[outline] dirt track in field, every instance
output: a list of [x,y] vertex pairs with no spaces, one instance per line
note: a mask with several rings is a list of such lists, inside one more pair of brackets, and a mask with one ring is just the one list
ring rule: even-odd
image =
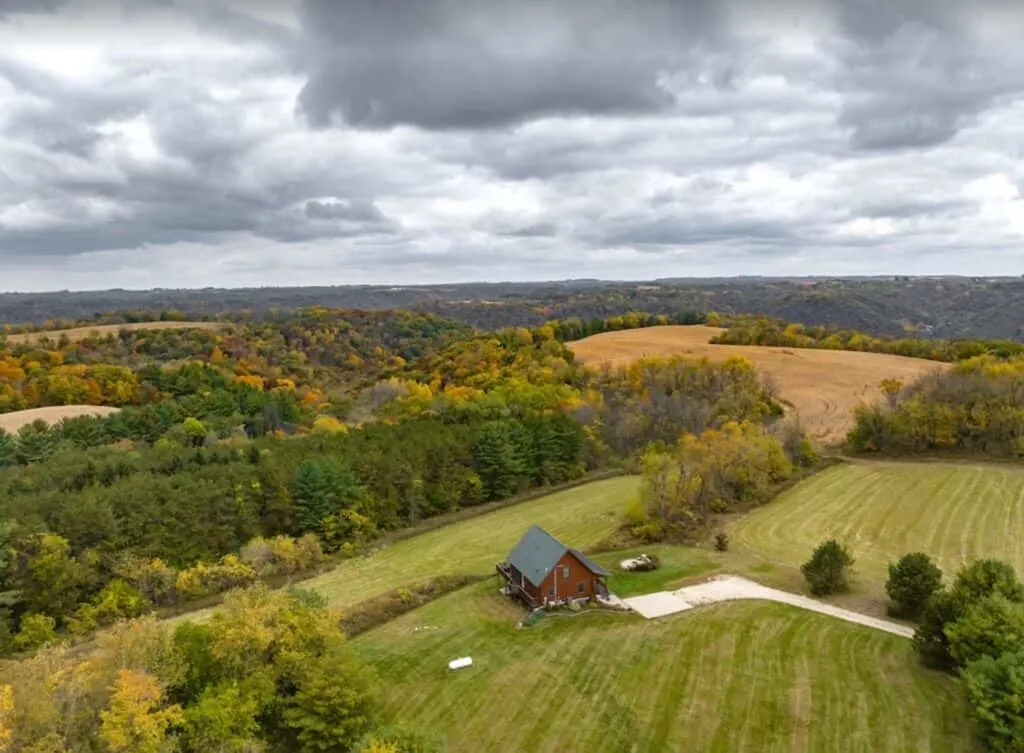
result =
[[116,334],[121,330],[132,330],[199,329],[219,329],[226,326],[221,322],[175,321],[157,321],[153,322],[142,322],[87,326],[69,329],[44,331],[7,335],[8,343],[32,343],[45,336],[56,342],[63,335],[67,335],[70,341],[75,342],[96,334],[102,337],[108,334]]
[[66,418],[73,418],[87,415],[106,416],[118,412],[119,408],[103,406],[83,405],[66,405],[64,406],[51,406],[0,414],[0,428],[10,433],[15,434],[23,427],[37,420],[42,420],[49,424],[56,423]]
[[643,357],[667,357],[679,355],[709,358],[717,362],[737,355],[748,359],[773,380],[779,398],[793,407],[806,431],[821,443],[832,444],[841,442],[853,424],[851,409],[861,402],[873,402],[878,396],[878,384],[883,379],[893,377],[911,381],[925,374],[949,368],[948,364],[893,355],[844,351],[709,344],[708,339],[724,331],[716,327],[698,326],[667,326],[603,333],[568,344],[576,356],[585,363],[594,364],[624,365]]

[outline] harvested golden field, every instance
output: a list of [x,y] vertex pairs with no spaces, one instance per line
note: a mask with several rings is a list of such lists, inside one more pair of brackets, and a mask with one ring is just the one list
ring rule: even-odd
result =
[[586,364],[624,365],[643,357],[664,357],[687,355],[721,361],[733,356],[741,356],[751,361],[774,382],[780,399],[792,406],[806,431],[819,441],[828,444],[841,442],[852,425],[852,410],[859,402],[874,402],[881,379],[893,377],[909,381],[937,370],[949,368],[949,364],[886,354],[777,347],[721,345],[709,344],[709,339],[723,331],[717,327],[697,326],[667,326],[603,333],[568,344],[575,355]]
[[45,336],[55,341],[65,334],[71,342],[84,339],[95,334],[101,336],[109,334],[116,334],[121,330],[131,330],[200,329],[219,329],[225,327],[224,323],[218,322],[183,321],[156,321],[150,322],[125,323],[104,325],[96,325],[60,330],[53,330],[7,335],[8,343],[32,343]]
[[12,434],[17,433],[22,427],[40,419],[49,424],[58,422],[66,418],[73,418],[87,415],[106,416],[118,412],[119,408],[103,406],[83,405],[65,405],[61,406],[50,406],[0,414],[0,428]]

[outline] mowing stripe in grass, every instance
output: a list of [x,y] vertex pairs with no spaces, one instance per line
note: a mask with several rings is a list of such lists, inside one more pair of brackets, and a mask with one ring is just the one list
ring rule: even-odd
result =
[[733,546],[794,567],[805,561],[814,547],[827,538],[836,537],[848,544],[855,558],[857,576],[877,590],[886,577],[888,564],[909,551],[923,551],[935,557],[949,575],[965,561],[983,556],[1004,558],[1024,573],[1024,470],[1013,468],[883,462],[847,464],[831,468],[789,490],[773,502],[750,513],[731,527]]
[[[357,638],[353,645],[381,673],[387,715],[444,734],[450,753],[596,751],[695,750],[781,753],[792,750],[849,752],[867,750],[896,753],[914,749],[958,753],[971,749],[958,689],[949,678],[920,669],[907,640],[781,605],[752,602],[713,605],[659,621],[643,621],[629,615],[589,615],[585,618],[542,620],[530,629],[515,630],[517,610],[485,583],[443,598]],[[444,666],[453,655],[473,655],[474,667],[450,674]]]

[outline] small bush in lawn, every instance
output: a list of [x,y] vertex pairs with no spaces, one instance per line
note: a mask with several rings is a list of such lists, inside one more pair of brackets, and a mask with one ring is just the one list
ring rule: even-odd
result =
[[846,548],[834,539],[830,539],[819,546],[814,552],[810,560],[801,566],[801,571],[808,583],[811,593],[816,596],[821,596],[844,591],[848,589],[848,573],[854,561]]
[[889,567],[889,577],[885,588],[892,602],[889,609],[891,615],[916,620],[922,614],[932,595],[942,588],[942,572],[927,554],[918,552],[905,555]]
[[720,552],[728,551],[729,545],[729,538],[727,532],[720,532],[715,535],[714,544],[716,550]]

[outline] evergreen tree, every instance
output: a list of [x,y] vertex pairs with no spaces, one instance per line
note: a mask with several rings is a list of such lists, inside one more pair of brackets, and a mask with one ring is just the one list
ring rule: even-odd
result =
[[57,433],[53,431],[40,419],[20,429],[16,445],[16,458],[21,463],[26,464],[43,461],[55,452],[58,439]]
[[17,448],[15,440],[7,431],[0,429],[0,468],[12,466],[16,464],[17,460]]
[[527,445],[530,441],[529,434],[518,421],[489,421],[480,427],[474,445],[474,455],[479,475],[483,485],[485,499],[491,500],[500,499],[513,495],[518,490],[523,479],[528,476],[528,470],[530,465]]
[[296,519],[300,533],[304,533],[318,530],[323,520],[335,510],[330,479],[319,462],[315,460],[306,460],[301,463],[295,474],[293,485],[293,496],[296,512]]
[[345,510],[363,511],[368,502],[368,492],[359,477],[348,464],[339,459],[308,459],[302,462],[296,472],[293,484],[293,495],[298,526],[301,532],[319,531],[325,518]]

